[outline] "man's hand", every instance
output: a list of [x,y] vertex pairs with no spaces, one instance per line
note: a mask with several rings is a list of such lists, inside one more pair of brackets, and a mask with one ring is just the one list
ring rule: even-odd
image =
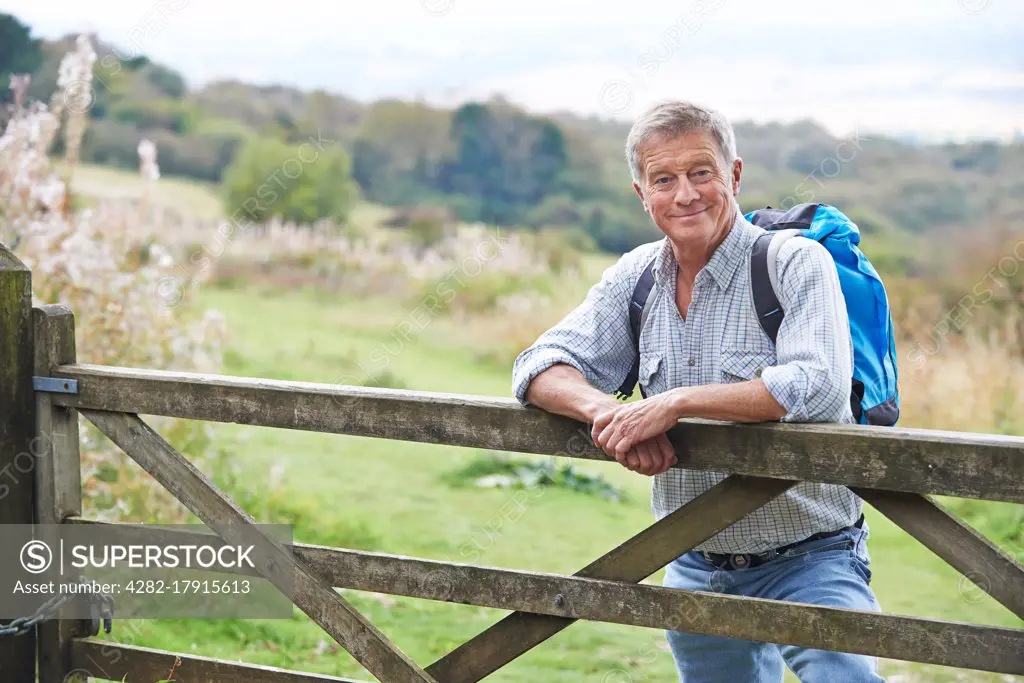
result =
[[[664,472],[676,462],[673,448],[664,432],[676,421],[669,420],[666,427],[648,439],[633,439],[633,444],[620,455],[598,443],[598,437],[612,421],[598,421],[600,417],[634,409],[642,405],[648,408],[663,400],[655,397],[636,403],[623,405],[613,397],[590,385],[578,370],[566,364],[557,364],[533,378],[526,393],[526,400],[534,406],[593,425],[592,436],[595,444],[628,469],[649,476]],[[676,394],[678,390],[669,393]]]
[[649,476],[665,472],[677,461],[674,450],[666,435],[667,431],[679,421],[669,392],[633,403],[619,405],[598,415],[595,419],[592,431],[592,437],[596,445],[628,469]]

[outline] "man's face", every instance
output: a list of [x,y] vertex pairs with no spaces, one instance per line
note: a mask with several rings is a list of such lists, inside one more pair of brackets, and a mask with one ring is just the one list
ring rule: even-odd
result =
[[672,138],[654,138],[641,146],[641,183],[634,183],[634,188],[643,202],[645,210],[656,224],[673,242],[688,243],[710,243],[719,235],[728,231],[735,219],[735,207],[733,199],[739,190],[742,162],[738,158],[730,168],[723,159],[716,143],[710,134],[697,130]]

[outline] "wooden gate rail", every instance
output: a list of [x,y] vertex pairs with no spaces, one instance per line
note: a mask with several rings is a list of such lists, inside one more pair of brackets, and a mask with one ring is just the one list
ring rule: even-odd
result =
[[[61,406],[323,432],[599,460],[609,460],[591,441],[588,430],[576,421],[519,405],[514,399],[359,387],[79,364],[54,367],[53,375],[78,380],[78,394],[53,394],[52,401]],[[1024,437],[865,426],[754,424],[746,425],[687,419],[669,432],[679,460],[677,467],[901,491],[1024,503]]]
[[220,683],[367,683],[359,680],[299,672],[274,667],[233,662],[194,655],[88,639],[73,641],[70,650],[71,669],[127,683],[152,683],[165,679],[177,660],[181,662],[177,669],[181,683],[213,682]]
[[[1024,630],[779,601],[731,596],[702,591],[684,591],[645,584],[629,585],[623,582],[490,567],[296,543],[286,547],[326,582],[335,587],[530,613],[548,616],[540,621],[568,626],[575,618],[662,629],[670,628],[717,635],[882,656],[888,658],[1006,673],[1021,673]],[[210,534],[129,526],[124,524],[77,519],[70,522],[117,527],[125,540],[153,543],[209,543]],[[257,575],[253,569],[231,571],[240,575]]]
[[[677,557],[803,480],[847,485],[1020,617],[1024,617],[1024,567],[930,500],[925,493],[1024,503],[1024,437],[828,425],[743,425],[686,419],[669,432],[681,467],[729,472],[732,476],[569,577],[298,544],[282,545],[252,524],[253,520],[138,416],[148,414],[601,460],[607,460],[580,423],[521,406],[513,400],[76,364],[73,315],[61,306],[34,310],[35,376],[66,378],[75,391],[35,394],[35,433],[52,445],[51,458],[39,458],[34,504],[39,521],[96,523],[82,518],[77,435],[80,412],[227,542],[253,544],[255,572],[269,579],[381,681],[476,682],[579,619],[695,632],[1024,675],[1024,630],[674,589],[638,583]],[[73,670],[140,683],[165,675],[174,656],[182,657],[181,678],[288,683],[347,680],[113,644],[84,637],[76,621],[51,622],[38,630],[40,683],[60,683]],[[513,613],[424,669],[407,657],[333,589],[341,587],[504,609]],[[189,532],[117,524],[126,533],[143,533],[150,539]],[[11,316],[0,300],[0,326],[13,325]],[[15,671],[14,683],[34,681],[23,671]],[[6,659],[0,650],[0,676],[7,682]],[[0,358],[0,378],[9,369]]]

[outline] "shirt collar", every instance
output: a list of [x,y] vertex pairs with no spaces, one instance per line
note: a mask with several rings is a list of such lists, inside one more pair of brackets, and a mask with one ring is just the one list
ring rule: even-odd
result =
[[[756,227],[744,218],[741,212],[737,210],[737,215],[732,227],[701,272],[707,271],[719,288],[724,290],[730,283],[738,267],[746,261],[746,257],[758,235],[763,229]],[[671,246],[671,242],[665,237],[654,264],[654,273],[659,285],[665,286],[677,271],[677,266]]]

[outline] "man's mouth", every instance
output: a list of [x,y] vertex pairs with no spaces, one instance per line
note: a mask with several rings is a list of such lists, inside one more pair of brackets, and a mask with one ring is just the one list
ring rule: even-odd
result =
[[698,211],[686,214],[676,214],[670,215],[670,217],[677,218],[688,218],[696,216],[707,211],[708,207],[706,207]]

